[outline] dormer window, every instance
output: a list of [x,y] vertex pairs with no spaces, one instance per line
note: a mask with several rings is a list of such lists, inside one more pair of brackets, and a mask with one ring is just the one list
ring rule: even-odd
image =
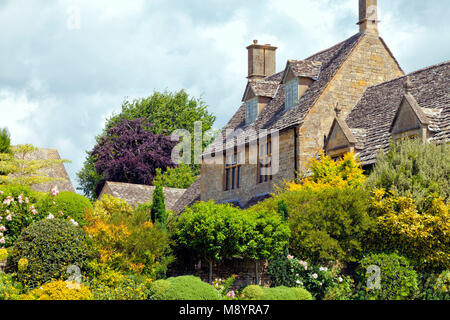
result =
[[298,88],[299,90],[299,82],[298,77],[287,82],[285,86],[285,106],[286,108],[290,108],[294,106],[298,103],[299,93]]
[[258,99],[256,98],[254,98],[246,102],[246,124],[250,124],[254,122],[256,119],[258,115]]

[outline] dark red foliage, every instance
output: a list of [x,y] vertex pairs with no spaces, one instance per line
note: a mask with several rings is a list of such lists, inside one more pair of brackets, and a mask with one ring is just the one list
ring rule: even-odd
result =
[[109,181],[151,185],[157,168],[162,168],[164,172],[166,167],[174,167],[175,165],[171,159],[172,148],[176,145],[177,141],[171,141],[170,137],[162,135],[154,134],[149,131],[150,125],[145,119],[137,118],[139,119],[129,120],[123,119],[120,123],[108,130],[106,136],[102,138],[94,148],[92,154],[97,160],[95,164],[97,172],[103,176],[105,180]]

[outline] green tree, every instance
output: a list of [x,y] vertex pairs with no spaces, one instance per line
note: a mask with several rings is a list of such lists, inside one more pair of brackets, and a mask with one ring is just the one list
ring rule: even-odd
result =
[[162,225],[165,225],[167,217],[165,203],[163,188],[162,186],[158,185],[155,189],[153,193],[153,201],[151,209],[151,219],[153,223],[158,222]]
[[[150,131],[155,134],[171,135],[176,129],[183,129],[188,130],[194,139],[194,123],[201,120],[203,137],[208,135],[209,139],[204,139],[203,148],[213,141],[206,131],[210,131],[215,120],[215,116],[208,112],[206,103],[201,99],[197,99],[188,95],[184,90],[174,92],[168,91],[160,92],[155,91],[151,96],[131,101],[126,100],[123,104],[121,113],[114,115],[107,120],[103,132],[96,138],[97,142],[107,133],[108,129],[112,128],[123,119],[134,120],[132,119],[142,118],[146,119],[152,126]],[[96,161],[88,151],[88,155],[81,171],[77,174],[80,187],[77,189],[84,192],[87,197],[94,199],[98,196],[99,191],[96,187],[102,179],[96,170],[95,165]],[[199,165],[189,165],[194,173],[199,170]]]
[[377,157],[377,162],[372,172],[367,181],[367,186],[371,189],[384,189],[395,193],[400,196],[409,197],[414,199],[419,209],[427,210],[427,206],[430,202],[426,200],[435,194],[441,195],[448,204],[450,193],[450,144],[437,145],[433,143],[423,143],[418,140],[405,140],[392,143],[389,152],[385,154],[381,150]]
[[55,181],[61,181],[63,178],[53,178],[48,176],[43,170],[61,164],[71,162],[68,160],[43,159],[33,160],[30,159],[31,155],[39,149],[31,145],[27,144],[28,145],[19,145],[11,148],[13,153],[9,154],[0,154],[0,184],[11,185],[16,185],[31,186],[36,184],[47,183]]
[[156,169],[156,175],[153,181],[153,185],[160,185],[164,187],[185,189],[189,188],[194,181],[198,178],[199,172],[197,168],[182,163],[178,166],[173,168],[168,168],[164,173],[160,168]]
[[10,135],[7,129],[6,128],[2,128],[1,130],[0,128],[0,154],[6,153],[10,153],[11,151],[11,144]]

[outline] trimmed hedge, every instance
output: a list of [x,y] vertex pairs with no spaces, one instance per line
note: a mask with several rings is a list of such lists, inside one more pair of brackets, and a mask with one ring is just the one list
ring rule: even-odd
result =
[[154,282],[151,286],[149,292],[149,299],[152,300],[219,300],[221,295],[210,285],[204,282],[199,278],[192,276],[181,276],[179,277],[169,278],[166,280],[159,280]]
[[[45,213],[45,215],[52,213],[54,217],[59,217],[65,219],[69,217],[73,219],[78,222],[82,226],[84,226],[86,222],[83,218],[86,210],[92,210],[93,208],[92,204],[89,199],[81,195],[71,192],[65,191],[61,191],[56,197],[52,197],[52,195],[48,194],[40,200],[37,204],[37,208],[39,212]],[[55,199],[55,203],[53,203],[53,199]],[[62,216],[58,213],[62,212]]]
[[[9,253],[7,264],[7,268],[8,272],[18,272],[18,277],[25,286],[32,288],[45,283],[53,279],[66,279],[70,276],[66,273],[68,266],[75,265],[82,269],[84,268],[89,256],[89,249],[88,240],[83,230],[74,226],[71,222],[58,219],[44,219],[31,225],[22,232],[15,245]],[[20,258],[24,258],[28,260],[28,266],[23,272],[19,272],[18,266]]]
[[302,288],[290,288],[283,286],[272,288],[265,288],[255,285],[250,285],[244,289],[242,293],[246,299],[253,300],[313,300],[312,295],[306,290]]

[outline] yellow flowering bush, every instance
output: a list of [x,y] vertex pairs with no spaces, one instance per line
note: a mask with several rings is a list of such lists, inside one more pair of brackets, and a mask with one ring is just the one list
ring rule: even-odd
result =
[[4,273],[0,271],[0,300],[16,300],[20,299],[20,294],[21,288],[20,284],[16,283],[13,279],[11,275],[7,274]]
[[299,183],[295,182],[290,182],[286,183],[287,189],[290,191],[298,191],[307,188],[314,190],[320,190],[326,188],[338,188],[342,189],[351,188],[357,188],[364,184],[366,178],[363,173],[360,162],[353,153],[346,153],[343,158],[335,161],[322,152],[320,159],[310,158],[310,164],[311,176],[304,179]]
[[436,269],[441,270],[450,268],[450,223],[449,206],[445,204],[443,198],[436,198],[430,199],[430,205],[428,210],[422,213],[418,210],[414,200],[410,198],[398,196],[392,193],[386,193],[383,189],[375,191],[371,200],[372,206],[372,212],[377,215],[376,226],[370,237],[368,244],[369,249],[390,251],[400,253],[406,256],[415,262],[416,267],[420,269]]
[[18,271],[22,273],[26,271],[28,267],[29,262],[27,258],[21,258],[18,262]]
[[29,292],[28,294],[22,295],[22,300],[93,300],[93,295],[89,289],[89,288],[82,284],[74,286],[72,286],[66,281],[59,280],[57,281],[49,282]]
[[86,212],[84,219],[88,222],[84,227],[85,231],[93,241],[95,247],[98,253],[98,264],[112,269],[139,274],[146,274],[153,278],[158,274],[165,271],[166,266],[173,259],[167,255],[169,239],[166,231],[149,221],[146,212],[137,210],[135,212],[128,203],[120,199],[105,195],[102,199],[94,204],[94,209]]
[[6,249],[0,249],[0,261],[2,261],[6,259],[7,259],[8,255],[8,253]]

